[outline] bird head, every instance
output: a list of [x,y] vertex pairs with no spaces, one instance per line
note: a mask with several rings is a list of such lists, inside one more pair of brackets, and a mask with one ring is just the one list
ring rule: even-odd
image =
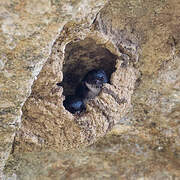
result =
[[85,76],[83,80],[84,81],[88,83],[88,84],[92,84],[101,86],[103,83],[107,83],[108,81],[108,79],[106,73],[105,74],[104,70],[100,69],[94,69],[90,71],[85,75]]

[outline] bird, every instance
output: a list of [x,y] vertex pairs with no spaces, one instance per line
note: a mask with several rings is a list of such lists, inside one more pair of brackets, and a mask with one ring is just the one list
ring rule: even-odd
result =
[[85,111],[86,111],[86,107],[82,99],[83,98],[78,97],[74,95],[68,95],[63,102],[63,104],[66,110],[67,110],[73,114],[79,114]]
[[103,84],[108,82],[108,79],[106,74],[104,70],[100,69],[93,69],[86,74],[82,80],[78,85],[75,91],[75,95],[83,99],[84,102],[89,101],[87,100],[92,99],[96,97],[100,92],[102,88]]

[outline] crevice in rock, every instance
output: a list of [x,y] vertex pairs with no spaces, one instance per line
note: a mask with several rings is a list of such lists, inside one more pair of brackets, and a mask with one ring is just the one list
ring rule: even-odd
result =
[[70,42],[70,43],[66,45],[64,62],[63,69],[63,80],[61,84],[63,87],[63,93],[65,96],[74,94],[75,89],[77,85],[82,79],[87,72],[93,69],[103,69],[106,73],[108,77],[109,80],[111,76],[111,75],[115,70],[115,68],[117,56],[113,54],[106,48],[102,46],[97,44],[96,41],[90,38],[86,38],[83,40],[81,40],[77,42]]
[[[136,71],[132,64],[131,58],[136,59],[138,56],[136,43],[132,43],[132,49],[131,46],[131,37],[127,35],[125,31],[118,34],[119,30],[115,33],[110,31],[106,34],[105,33],[92,28],[90,33],[89,29],[80,29],[79,25],[75,26],[70,23],[66,25],[52,47],[52,52],[33,85],[31,94],[23,106],[22,124],[20,129],[16,136],[15,141],[14,152],[23,151],[40,151],[43,149],[66,150],[88,145],[93,143],[100,137],[104,136],[113,126],[119,122],[122,117],[128,112],[131,105],[131,96],[133,92],[136,79]],[[74,116],[63,107],[64,96],[70,95],[74,94],[75,89],[86,73],[93,69],[103,69],[106,73],[110,83],[105,83],[102,90],[92,103],[88,102],[86,112],[80,116]],[[120,52],[119,48],[120,46],[125,49],[125,50]],[[125,51],[128,50],[128,55]],[[129,59],[124,58],[128,56]]]

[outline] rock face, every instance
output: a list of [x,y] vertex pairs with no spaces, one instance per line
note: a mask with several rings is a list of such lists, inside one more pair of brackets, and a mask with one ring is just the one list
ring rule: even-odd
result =
[[[38,151],[44,149],[53,149],[57,151],[65,150],[90,144],[94,142],[100,137],[104,136],[113,126],[113,125],[118,123],[123,116],[127,113],[131,104],[131,95],[132,95],[136,79],[136,72],[132,65],[124,64],[124,59],[118,59],[118,56],[112,54],[106,47],[104,42],[109,36],[105,36],[103,41],[103,34],[99,37],[95,31],[89,32],[88,28],[76,35],[77,27],[69,26],[65,26],[54,45],[50,56],[33,85],[31,94],[25,103],[22,109],[23,113],[21,126],[15,137],[14,151]],[[75,93],[73,91],[79,82],[86,73],[93,68],[101,68],[105,70],[111,79],[109,84],[104,85],[103,90],[99,96],[88,103],[87,111],[79,116],[68,113],[63,106],[64,97],[62,93],[64,90],[64,94]],[[121,40],[122,43],[128,41],[121,38],[121,34],[115,34],[116,42],[113,38],[111,43],[113,48],[118,48],[118,44]],[[64,80],[61,87],[57,87],[56,83],[62,81],[63,78]],[[65,46],[69,40],[77,42],[67,44],[69,45],[66,50]],[[101,37],[101,45],[96,43]],[[78,36],[85,40],[77,40]],[[62,68],[64,72],[62,74]],[[113,41],[115,45],[113,46]]]
[[0,38],[0,85],[0,113],[0,131],[1,135],[0,148],[0,159],[1,157],[0,170],[2,171],[5,161],[10,153],[16,130],[20,127],[21,123],[22,107],[27,98],[30,94],[32,85],[34,80],[41,70],[51,51],[52,45],[65,24],[71,21],[78,22],[85,26],[89,27],[98,12],[104,5],[106,1],[101,0],[95,1],[59,1],[42,0],[24,1],[13,1],[9,0],[0,3],[0,18],[1,24],[0,31],[1,29]]
[[[38,1],[38,4],[35,0],[30,2],[13,4],[4,4],[1,12],[3,17],[1,29],[3,33],[0,37],[2,41],[1,66],[1,109],[1,158],[3,163],[0,167],[3,167],[13,144],[12,155],[6,163],[5,173],[7,177],[23,179],[119,179],[178,179],[180,175],[180,128],[179,124],[180,110],[180,41],[179,2],[175,0],[171,1],[138,1],[134,0],[126,1],[117,0],[109,1],[106,5],[101,1],[81,2],[66,2],[58,3],[54,1]],[[106,70],[110,79],[110,83],[104,85],[102,92],[92,101],[88,102],[87,112],[77,117],[66,111],[62,104],[65,95],[73,92],[76,84],[87,71],[95,67],[100,67]],[[62,81],[62,87],[57,87],[56,83]],[[57,152],[44,152],[44,150],[49,151],[55,150]],[[21,16],[27,17],[26,22]],[[82,147],[95,143],[88,147]]]

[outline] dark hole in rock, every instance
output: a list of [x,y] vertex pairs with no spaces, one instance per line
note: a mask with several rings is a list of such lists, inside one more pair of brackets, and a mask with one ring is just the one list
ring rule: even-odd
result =
[[[96,44],[95,40],[87,38],[83,40],[76,42],[72,42],[68,44],[67,45],[65,51],[65,58],[63,68],[63,79],[62,83],[60,83],[63,87],[63,93],[65,96],[74,94],[76,88],[78,84],[82,79],[85,75],[88,72],[93,69],[103,69],[106,73],[109,79],[111,75],[115,70],[115,68],[117,56],[111,53],[108,49]],[[56,84],[59,85],[59,83]]]

